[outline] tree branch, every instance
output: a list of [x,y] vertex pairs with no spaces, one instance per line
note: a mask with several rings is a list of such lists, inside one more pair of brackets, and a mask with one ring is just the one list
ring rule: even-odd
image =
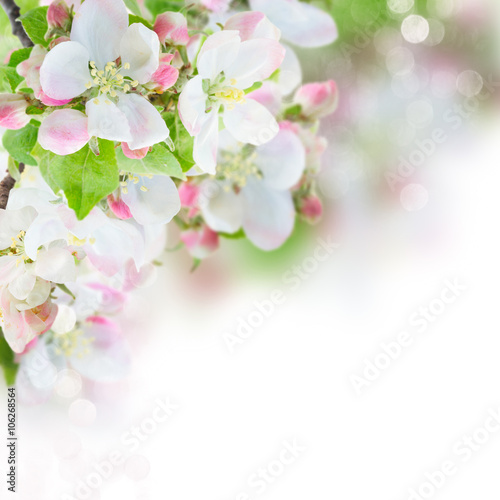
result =
[[[34,45],[26,33],[22,25],[18,20],[20,16],[20,7],[12,0],[0,0],[0,3],[4,9],[11,23],[13,34],[18,37],[21,43],[25,47],[29,47]],[[8,203],[9,195],[15,184],[15,180],[9,173],[0,183],[0,209],[5,209]],[[24,169],[24,164],[20,163],[19,166],[19,170],[21,174]]]
[[22,25],[18,20],[20,16],[20,9],[18,5],[12,0],[0,0],[0,3],[3,7],[9,18],[12,27],[12,31],[14,35],[18,37],[24,47],[29,47],[34,45],[31,40],[26,33]]

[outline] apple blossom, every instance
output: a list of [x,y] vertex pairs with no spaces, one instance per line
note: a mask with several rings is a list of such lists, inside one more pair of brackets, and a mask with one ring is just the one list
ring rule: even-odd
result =
[[67,29],[69,26],[71,20],[68,5],[64,0],[53,0],[49,6],[47,13],[47,19],[49,28],[60,28]]
[[174,45],[186,45],[189,41],[187,22],[186,18],[181,13],[175,12],[167,12],[156,16],[153,30],[156,32],[161,43],[168,43]]
[[242,42],[238,31],[228,30],[211,35],[204,43],[198,57],[198,75],[187,83],[179,99],[179,114],[188,132],[194,137],[193,159],[202,171],[213,174],[215,170],[218,144],[219,124],[219,111],[222,111],[222,118],[226,128],[237,141],[257,145],[261,145],[271,140],[278,132],[277,122],[265,107],[253,100],[247,100],[244,91],[255,83],[266,79],[279,67],[284,57],[284,49],[276,40],[260,38]]
[[29,123],[30,117],[25,113],[28,106],[28,103],[22,95],[16,94],[0,94],[0,126],[9,129],[15,130],[20,129]]
[[297,90],[294,97],[294,102],[301,105],[302,109],[302,115],[310,119],[315,120],[329,115],[336,110],[338,103],[338,90],[335,81],[329,80],[330,81],[319,83],[312,83],[304,85]]
[[182,242],[185,244],[187,249],[191,256],[197,259],[205,259],[219,248],[219,234],[205,225],[204,226],[187,230],[182,232],[180,237]]
[[[86,0],[79,8],[75,15],[71,32],[71,41],[58,44],[46,56],[40,69],[41,86],[46,95],[54,99],[72,99],[90,91],[90,99],[86,102],[87,128],[88,135],[110,140],[126,142],[131,149],[138,149],[153,145],[166,139],[169,135],[169,130],[155,107],[138,92],[140,85],[150,82],[159,65],[160,43],[157,34],[139,22],[128,26],[128,14],[122,0]],[[67,154],[64,135],[68,128],[65,124],[67,113],[75,110],[57,110],[49,116],[49,124],[42,123],[40,132],[43,142],[42,147],[46,147],[57,154]],[[73,136],[73,148],[85,146],[84,122],[80,117],[78,142]]]

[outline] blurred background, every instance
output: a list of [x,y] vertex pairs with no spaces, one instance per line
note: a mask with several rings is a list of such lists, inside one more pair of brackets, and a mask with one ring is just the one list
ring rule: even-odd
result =
[[[297,49],[306,82],[336,79],[340,93],[339,109],[320,126],[329,143],[318,182],[325,215],[314,227],[298,222],[294,236],[279,250],[265,254],[243,240],[223,239],[220,251],[191,272],[192,258],[177,248],[178,234],[172,227],[155,284],[134,295],[121,320],[134,352],[131,377],[120,383],[96,386],[69,373],[63,389],[47,405],[19,408],[20,451],[19,498],[40,500],[60,498],[129,499],[225,500],[331,498],[386,500],[499,498],[497,466],[500,455],[500,437],[491,435],[465,464],[454,451],[455,443],[481,426],[490,409],[499,407],[498,319],[499,245],[498,235],[500,142],[499,5],[495,0],[327,0],[311,2],[333,13],[340,35],[334,45],[317,50]],[[388,366],[366,373],[366,367],[404,331],[414,339]],[[458,470],[439,487],[419,489],[446,459],[455,462]],[[450,283],[461,283],[456,302],[424,314]],[[5,17],[0,10],[1,58],[16,44]],[[158,422],[157,399],[169,398],[176,408],[165,422]],[[282,450],[294,440],[299,444],[296,460],[279,466]],[[114,451],[125,461],[103,473]],[[317,249],[326,245],[332,252],[319,259]],[[422,334],[414,321],[427,316]],[[91,474],[96,487],[84,487]],[[365,378],[361,391],[355,377]]]

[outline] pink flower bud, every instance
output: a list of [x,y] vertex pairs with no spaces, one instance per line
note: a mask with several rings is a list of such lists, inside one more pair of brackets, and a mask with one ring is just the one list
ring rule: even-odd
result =
[[321,83],[313,83],[304,85],[298,89],[295,95],[294,101],[302,106],[302,114],[311,119],[319,119],[332,113],[336,110],[338,103],[338,90],[335,81],[331,80]]
[[0,94],[0,126],[9,129],[16,130],[22,128],[29,123],[30,117],[26,114],[26,110],[29,105],[23,96],[15,94]]
[[300,214],[311,222],[317,222],[322,215],[323,211],[323,207],[321,201],[317,196],[311,195],[310,196],[303,198],[300,203]]
[[70,19],[70,15],[68,7],[64,0],[54,0],[49,6],[47,13],[47,18],[48,24],[50,28],[59,28],[66,29],[69,27]]
[[182,207],[187,207],[191,208],[197,206],[198,199],[200,192],[199,186],[189,182],[185,182],[179,186],[178,191]]
[[114,194],[110,194],[107,199],[109,207],[115,216],[120,219],[124,220],[132,218],[132,215],[129,208],[125,203],[120,197],[115,198]]
[[186,45],[189,40],[186,18],[181,14],[177,12],[166,12],[157,16],[154,25],[154,30],[157,34],[161,43],[169,43],[175,45]]
[[181,234],[181,239],[191,256],[198,259],[203,259],[207,257],[219,248],[219,235],[207,226],[205,226],[199,229],[193,229],[185,231]]
[[126,142],[122,142],[121,144],[122,150],[124,154],[127,158],[134,159],[141,159],[145,157],[148,153],[150,148],[148,147],[140,148],[142,149],[131,150]]
[[156,85],[155,89],[157,93],[162,93],[171,87],[176,83],[179,76],[179,70],[169,64],[160,64],[158,68],[151,78],[151,81],[155,83]]

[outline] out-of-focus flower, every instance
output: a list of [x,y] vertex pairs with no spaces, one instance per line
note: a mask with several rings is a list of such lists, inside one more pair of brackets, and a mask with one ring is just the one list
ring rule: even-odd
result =
[[197,259],[205,259],[219,248],[219,234],[208,227],[205,224],[204,226],[187,230],[182,232],[180,237],[191,256]]
[[282,38],[298,46],[305,47],[318,47],[330,44],[338,38],[338,32],[334,21],[329,14],[314,6],[298,0],[250,0],[250,5],[253,10],[263,12],[270,20],[274,24],[281,30]]
[[266,79],[279,67],[284,57],[285,50],[276,40],[260,38],[242,42],[238,31],[229,30],[220,32],[208,37],[201,49],[198,59],[198,75],[187,83],[179,98],[179,113],[186,129],[195,138],[194,143],[193,158],[200,169],[211,174],[215,173],[219,130],[219,110],[223,110],[223,120],[226,128],[237,141],[256,145],[261,145],[271,140],[279,132],[276,120],[266,108],[254,100],[246,99],[244,90],[249,88],[255,83]]
[[329,80],[330,81],[319,83],[311,83],[304,85],[297,90],[294,97],[294,102],[302,106],[302,114],[308,118],[314,120],[327,116],[335,111],[338,105],[339,94],[337,86],[335,81]]
[[53,0],[49,6],[47,13],[47,19],[49,28],[60,28],[65,29],[69,28],[70,22],[70,12],[67,3],[63,0]]
[[30,117],[26,114],[26,110],[29,105],[23,96],[15,94],[0,94],[0,126],[9,129],[16,130],[22,128],[29,123]]
[[174,45],[185,45],[189,42],[189,38],[186,18],[181,13],[175,12],[166,12],[157,16],[154,25],[154,30],[157,34],[161,43],[168,43]]
[[[124,141],[134,150],[153,145],[166,139],[170,133],[156,108],[146,99],[137,93],[130,92],[138,86],[150,82],[159,65],[160,43],[157,34],[140,23],[128,24],[128,14],[123,2],[114,0],[86,0],[76,12],[71,31],[71,41],[60,43],[47,54],[40,69],[40,79],[43,92],[53,99],[73,99],[89,89],[97,87],[100,94],[86,102],[87,125],[88,135],[115,141]],[[64,136],[66,117],[61,114],[72,110],[57,110],[50,115],[48,124],[44,121],[40,127],[41,145],[57,154],[66,154],[66,140]],[[80,119],[79,127],[83,128],[83,119]],[[85,144],[81,135],[81,148]],[[120,64],[115,63],[120,56]]]
[[241,152],[241,147],[224,131],[221,135],[222,147],[215,181],[205,181],[216,186],[206,186],[201,191],[199,203],[202,214],[207,224],[215,231],[233,233],[243,228],[248,239],[261,249],[270,250],[277,248],[289,237],[294,227],[295,211],[290,190],[300,179],[305,167],[305,150],[299,138],[289,130],[281,130],[273,140],[255,149],[253,153],[246,154]]
[[239,32],[239,35],[242,41],[258,38],[267,38],[275,40],[280,40],[280,30],[273,24],[269,20],[264,13],[255,11],[246,11],[234,15],[227,20],[224,26],[224,30],[235,30]]
[[321,200],[316,196],[310,195],[303,198],[299,201],[299,213],[307,220],[312,223],[317,222],[321,217],[323,212],[323,208]]
[[194,0],[194,3],[200,4],[213,12],[218,13],[223,13],[227,11],[232,0]]

